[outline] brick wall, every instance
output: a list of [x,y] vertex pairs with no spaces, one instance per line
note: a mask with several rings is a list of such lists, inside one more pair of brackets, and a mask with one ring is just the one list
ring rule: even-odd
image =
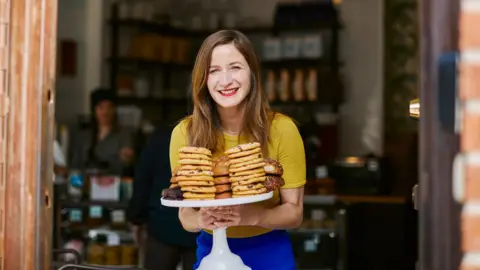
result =
[[461,0],[460,26],[460,38],[459,43],[461,55],[459,65],[459,96],[461,101],[461,142],[460,165],[462,174],[454,181],[460,181],[462,190],[459,198],[464,205],[462,212],[461,226],[462,230],[462,245],[463,257],[461,270],[480,270],[480,30],[477,29],[480,24],[480,0]]

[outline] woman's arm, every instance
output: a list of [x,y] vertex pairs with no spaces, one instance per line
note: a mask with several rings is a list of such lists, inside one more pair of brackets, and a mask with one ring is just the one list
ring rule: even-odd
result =
[[301,223],[303,219],[303,201],[304,187],[299,188],[285,189],[281,189],[280,192],[282,200],[282,204],[273,208],[269,209],[264,209],[257,214],[256,223],[252,225],[254,225],[272,229],[286,229],[297,228]]

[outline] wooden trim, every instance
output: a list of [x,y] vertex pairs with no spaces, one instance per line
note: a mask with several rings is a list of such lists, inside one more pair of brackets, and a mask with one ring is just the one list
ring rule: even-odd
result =
[[57,16],[57,0],[16,0],[11,2],[10,17],[11,15],[9,62],[8,90],[10,89],[10,106],[7,142],[7,175],[5,203],[5,214],[4,269],[35,270],[50,268],[52,212],[52,207],[46,204],[46,194],[52,195],[53,165],[51,152],[53,148],[53,111],[55,68]]
[[458,139],[454,132],[442,128],[439,122],[438,105],[438,61],[443,53],[457,51],[458,43],[459,0],[421,0],[420,5],[421,28],[420,33],[421,50],[420,54],[421,62],[420,98],[421,102],[420,137],[420,187],[419,214],[420,250],[420,269],[427,270],[449,270],[458,269],[461,255],[459,242],[460,236],[459,224],[460,206],[453,200],[452,191],[452,166],[454,157],[458,150]]

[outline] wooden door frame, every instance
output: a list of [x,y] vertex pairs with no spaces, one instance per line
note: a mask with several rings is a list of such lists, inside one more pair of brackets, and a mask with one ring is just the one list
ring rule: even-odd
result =
[[3,205],[0,204],[0,213],[5,213],[0,225],[0,269],[11,270],[50,270],[51,256],[52,216],[53,158],[54,92],[56,69],[56,43],[58,0],[1,0],[4,21],[7,16],[9,21],[4,25],[7,32],[3,37],[8,43],[8,57],[0,60],[2,66],[7,70],[5,98],[9,100],[10,105],[4,117],[3,127],[7,129],[6,144],[6,158],[3,165],[6,169],[6,177],[3,192]]
[[420,28],[420,41],[421,47],[420,52],[421,64],[420,71],[421,75],[420,86],[421,113],[420,126],[420,152],[419,177],[420,181],[419,222],[420,247],[419,262],[422,270],[455,270],[459,268],[461,258],[460,239],[460,207],[453,198],[452,187],[452,169],[454,157],[459,151],[459,138],[453,131],[442,128],[439,123],[438,105],[438,60],[443,53],[458,51],[460,0],[419,0],[421,21]]

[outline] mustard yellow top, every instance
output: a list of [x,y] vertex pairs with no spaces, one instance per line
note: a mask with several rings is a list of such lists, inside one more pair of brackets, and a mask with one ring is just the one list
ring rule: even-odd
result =
[[[283,165],[284,172],[283,177],[286,184],[281,188],[295,188],[302,187],[306,182],[306,171],[305,154],[303,142],[295,123],[288,117],[277,113],[271,124],[271,138],[268,147],[268,153],[269,157],[278,161]],[[183,120],[173,129],[170,147],[170,159],[171,167],[174,168],[179,164],[179,155],[178,150],[182,147],[187,145],[187,136],[186,132],[187,120]],[[234,238],[242,238],[260,235],[271,231],[271,229],[255,226],[240,226],[227,228],[227,237]],[[246,138],[224,134],[225,142],[225,150],[243,143],[247,143]],[[280,196],[277,189],[271,199],[262,203],[271,208],[280,204]],[[214,158],[223,154],[223,150],[212,153]]]

